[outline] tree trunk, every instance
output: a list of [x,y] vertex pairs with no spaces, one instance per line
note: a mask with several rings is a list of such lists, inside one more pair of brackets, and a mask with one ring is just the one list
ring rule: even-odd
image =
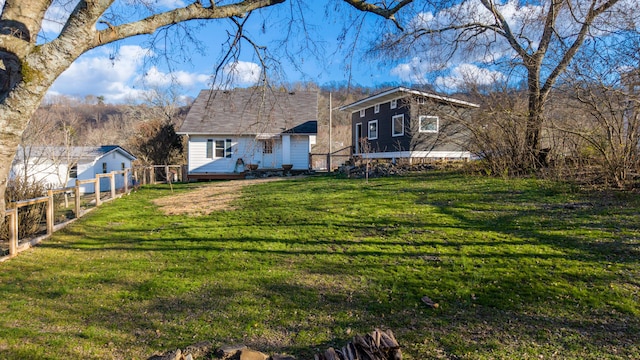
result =
[[541,145],[540,141],[542,130],[542,125],[544,120],[542,112],[543,112],[543,103],[539,98],[531,93],[529,101],[529,111],[526,128],[525,139],[526,158],[523,161],[523,170],[534,170],[544,165],[545,161],[542,157]]
[[540,64],[535,64],[528,68],[528,113],[525,134],[525,153],[520,165],[521,170],[525,172],[532,171],[546,165],[546,158],[541,148],[541,136],[544,119],[543,113],[545,101],[548,93],[541,91],[540,84]]

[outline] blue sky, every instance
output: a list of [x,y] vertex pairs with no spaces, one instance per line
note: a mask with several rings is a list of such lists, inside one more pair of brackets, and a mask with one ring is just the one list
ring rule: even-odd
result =
[[[334,82],[373,86],[384,84],[400,84],[423,83],[431,85],[444,92],[457,90],[470,80],[482,85],[489,85],[497,81],[507,81],[507,72],[514,59],[513,50],[503,41],[496,41],[492,34],[486,32],[480,42],[489,45],[464,48],[454,54],[447,54],[456,33],[443,35],[441,47],[418,41],[394,59],[384,61],[365,54],[367,49],[384,34],[394,28],[393,24],[376,16],[355,11],[340,0],[289,0],[283,4],[256,11],[249,18],[245,27],[246,34],[259,45],[264,45],[279,63],[279,68],[270,63],[270,77],[274,80],[288,83],[310,81],[323,85]],[[206,22],[189,22],[182,28],[201,42],[201,51],[188,46],[178,51],[186,34],[178,32],[177,39],[165,42],[161,35],[155,47],[149,47],[149,37],[137,37],[92,50],[81,57],[54,83],[49,92],[53,96],[60,94],[82,98],[88,95],[103,96],[109,102],[138,101],[152,89],[166,89],[170,87],[184,96],[195,97],[200,90],[210,88],[215,68],[225,49],[226,33],[234,30],[229,19]],[[411,15],[400,14],[398,18],[408,30],[422,26],[435,27],[454,21],[491,23],[494,17],[476,0],[452,2],[452,7],[434,12],[429,11],[425,2],[417,1]],[[541,28],[536,20],[544,11],[547,1],[501,0],[500,10],[514,31],[532,39],[538,38]],[[231,86],[244,87],[254,85],[260,73],[259,62],[249,44],[245,42],[239,57],[232,65],[222,68],[221,75],[234,75]],[[53,5],[46,17],[53,20],[45,23],[43,35],[52,39],[71,9]],[[557,31],[570,37],[576,30],[570,14],[560,14]],[[143,0],[161,8],[183,6],[192,0]],[[620,0],[619,10],[624,13],[625,7],[636,9],[636,0]],[[291,11],[298,22],[288,35],[286,24],[291,18]],[[160,56],[165,48],[169,53],[169,64]],[[138,0],[122,0],[115,3],[125,6]],[[65,1],[53,2],[71,6],[79,0]],[[346,26],[347,31],[344,42],[340,40]],[[573,10],[579,13],[584,9],[580,5]],[[300,14],[304,14],[304,24],[299,19]],[[357,31],[360,22],[362,31]]]
[[[171,57],[171,69],[159,55],[163,47],[149,48],[149,37],[143,36],[125,40],[95,49],[81,56],[66,72],[62,74],[49,90],[49,95],[64,95],[82,98],[88,95],[104,96],[108,102],[124,102],[142,97],[150,89],[172,86],[185,96],[195,97],[200,90],[211,87],[215,67],[219,60],[227,38],[226,33],[234,30],[229,19],[187,24],[190,30],[203,45],[204,55],[192,48],[183,53],[174,50]],[[355,84],[370,86],[391,82],[398,83],[404,79],[392,73],[392,65],[366,60],[357,54],[351,59],[342,51],[337,48],[343,25],[342,20],[334,21],[327,17],[324,1],[311,2],[311,7],[303,10],[305,14],[305,26],[317,49],[300,51],[299,47],[305,42],[302,30],[294,29],[288,44],[291,52],[297,52],[292,60],[283,55],[283,47],[278,43],[284,36],[283,31],[287,29],[284,22],[290,18],[288,4],[282,4],[272,8],[259,10],[252,14],[245,28],[251,39],[260,45],[265,45],[280,63],[280,71],[273,80],[289,82],[311,81],[321,85],[333,82],[345,82],[349,80]],[[254,84],[260,72],[257,58],[248,43],[244,43],[238,61],[231,67],[223,67],[223,74],[233,73],[233,86],[246,87]],[[379,20],[372,15],[366,15],[365,31],[368,26],[377,26]],[[362,15],[341,4],[343,16]],[[361,54],[368,45],[365,38],[366,34],[361,34],[360,38],[365,39],[356,53]],[[55,23],[48,29],[50,37],[55,35]],[[350,61],[353,65],[350,72],[346,68]],[[181,58],[186,55],[191,58],[187,61]]]

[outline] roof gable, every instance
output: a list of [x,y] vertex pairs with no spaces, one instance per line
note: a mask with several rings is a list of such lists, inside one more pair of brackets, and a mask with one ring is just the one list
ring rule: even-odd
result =
[[183,134],[255,135],[264,134],[279,134],[311,121],[317,121],[318,105],[318,92],[301,91],[297,92],[284,92],[260,89],[236,89],[234,90],[205,90],[201,91],[188,113],[178,133]]
[[394,99],[397,99],[412,95],[450,104],[453,105],[463,107],[476,108],[480,107],[477,104],[444,96],[403,87],[398,87],[379,93],[373,95],[344,106],[340,107],[341,111],[349,110],[353,112],[371,107],[377,104],[388,102]]

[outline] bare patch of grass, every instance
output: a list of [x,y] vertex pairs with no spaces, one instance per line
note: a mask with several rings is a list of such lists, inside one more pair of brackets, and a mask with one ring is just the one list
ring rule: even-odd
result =
[[241,195],[244,187],[267,182],[284,180],[284,178],[273,177],[264,179],[235,180],[222,182],[210,183],[204,185],[192,191],[159,198],[152,201],[159,207],[161,211],[168,215],[178,215],[197,216],[208,215],[213,212],[218,211],[235,210],[234,203]]

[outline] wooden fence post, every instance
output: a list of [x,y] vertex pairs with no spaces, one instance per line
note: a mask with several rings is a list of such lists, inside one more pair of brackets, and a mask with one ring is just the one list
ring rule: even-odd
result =
[[96,176],[94,180],[94,189],[95,193],[96,207],[98,207],[99,206],[101,202],[100,195],[100,177],[98,176]]
[[110,179],[111,193],[111,199],[115,199],[116,195],[115,177],[115,173],[113,170],[109,175]]
[[79,180],[76,179],[76,183],[74,191],[75,191],[75,218],[79,218],[80,216],[81,207],[80,190]]
[[124,169],[124,192],[125,194],[128,193],[128,174],[130,169],[129,168],[125,168],[127,169]]
[[155,175],[155,167],[151,166],[150,169],[150,184],[154,185],[156,180]]
[[48,199],[46,207],[46,225],[47,235],[51,235],[53,233],[54,223],[54,199],[53,192],[52,190],[48,190]]
[[11,258],[17,255],[18,239],[19,234],[18,233],[18,209],[17,208],[13,209],[7,209],[7,213],[9,216],[9,254]]

